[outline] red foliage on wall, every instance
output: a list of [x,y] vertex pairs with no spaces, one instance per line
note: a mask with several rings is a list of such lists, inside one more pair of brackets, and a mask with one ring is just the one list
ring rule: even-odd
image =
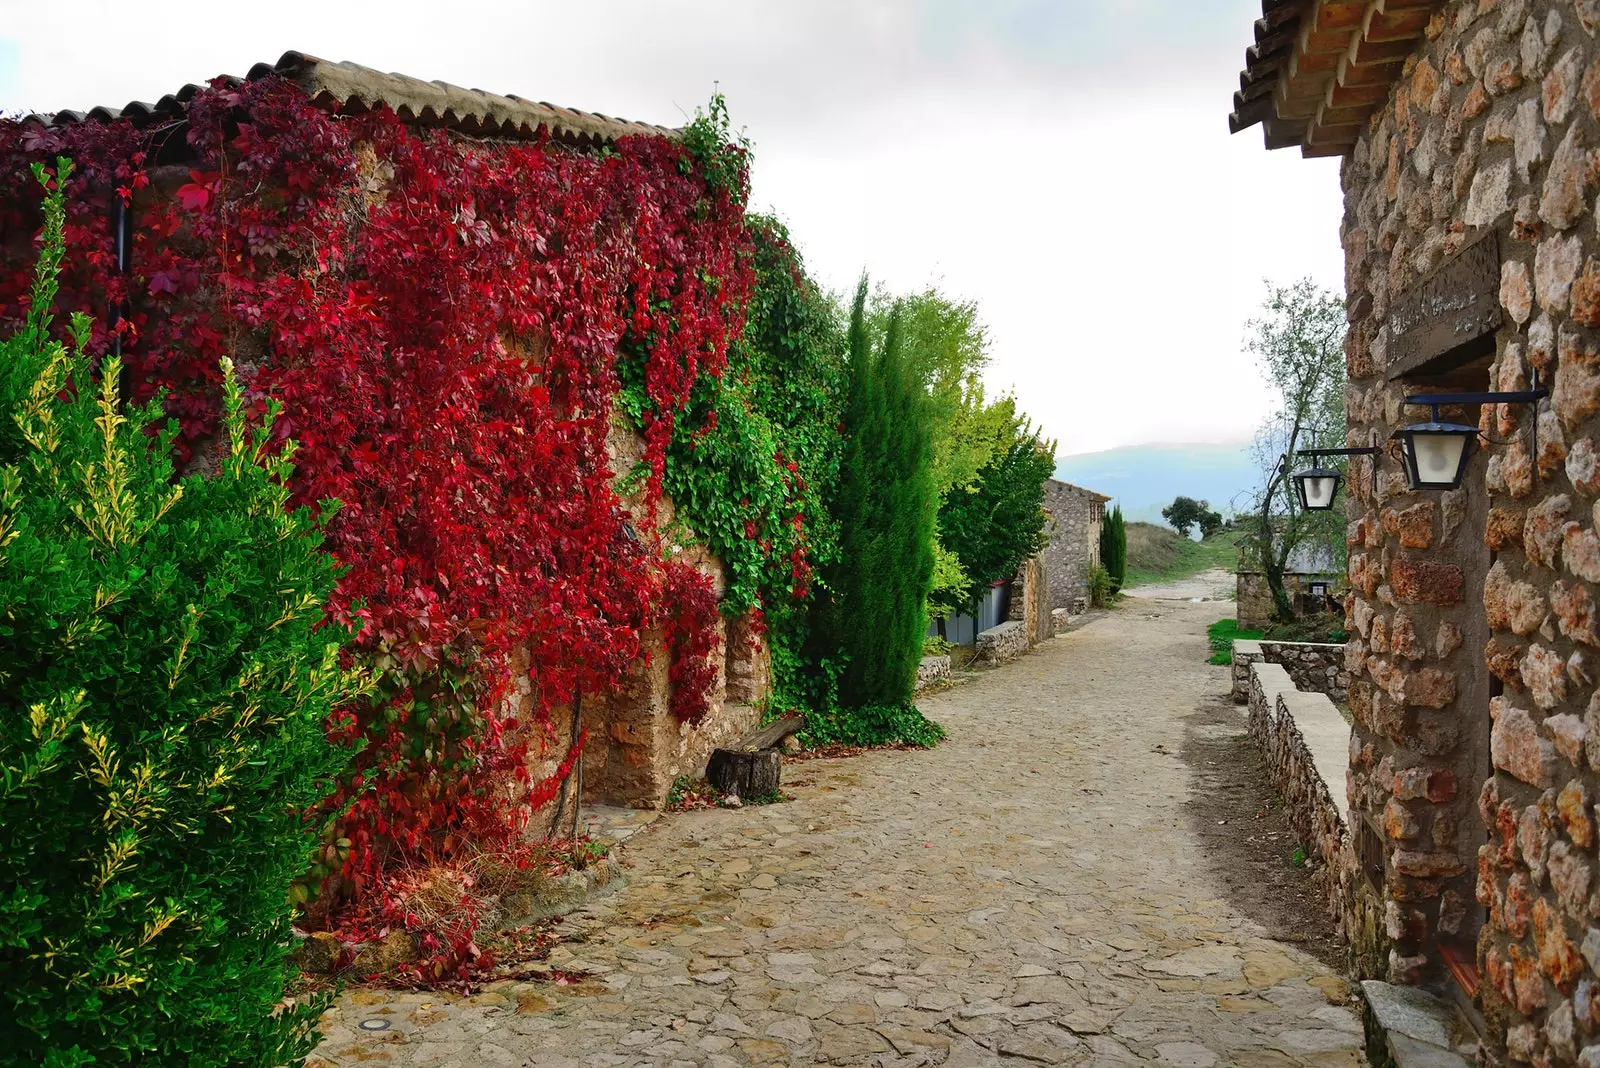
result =
[[[233,354],[255,394],[280,396],[287,408],[277,430],[298,441],[296,500],[343,502],[329,527],[329,547],[349,569],[328,612],[361,624],[360,646],[386,668],[387,699],[354,712],[338,729],[368,741],[337,804],[352,803],[342,861],[347,888],[370,892],[393,857],[445,856],[467,836],[511,838],[558,783],[528,781],[524,748],[576,694],[609,691],[642,652],[642,635],[658,618],[662,579],[653,513],[673,420],[699,376],[720,374],[752,284],[741,191],[713,188],[687,147],[664,138],[627,138],[603,154],[583,154],[545,143],[476,143],[408,129],[386,110],[356,117],[327,114],[289,83],[271,79],[234,87],[218,82],[190,101],[187,124],[140,132],[121,122],[53,128],[0,120],[0,320],[16,318],[26,293],[34,218],[28,163],[62,154],[78,163],[69,185],[69,263],[60,306],[97,315],[93,344],[104,350],[119,333],[139,400],[166,391],[166,410],[181,422],[180,451],[202,463],[217,420],[218,357]],[[646,352],[648,515],[631,518],[616,495],[608,452],[619,345]],[[526,647],[538,725],[518,724],[507,712],[509,654]],[[114,201],[133,206],[132,273],[117,275],[111,221]],[[168,138],[188,139],[181,167],[149,165]],[[697,651],[678,656],[673,661],[688,690],[702,680]],[[668,567],[669,602],[700,588]],[[116,302],[127,312],[115,329],[105,311]],[[689,719],[704,711],[689,695],[680,709]]]
[[663,614],[669,658],[669,709],[676,717],[687,722],[697,722],[708,712],[710,691],[717,676],[715,657],[720,644],[717,636],[718,600],[713,580],[699,569],[679,560],[669,560],[665,567]]

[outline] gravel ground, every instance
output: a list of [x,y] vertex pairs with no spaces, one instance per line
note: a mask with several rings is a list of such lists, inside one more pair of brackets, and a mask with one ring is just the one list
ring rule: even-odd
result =
[[[1290,847],[1242,735],[1244,713],[1222,702],[1228,672],[1203,663],[1215,605],[1135,599],[1009,665],[925,700],[925,710],[951,731],[941,748],[805,762],[786,768],[792,803],[669,815],[630,839],[630,884],[568,918],[579,939],[557,948],[549,964],[593,976],[580,984],[503,983],[470,998],[364,990],[347,993],[327,1018],[321,1065],[735,1066],[749,1064],[995,1065],[1360,1066],[1361,1027],[1342,979],[1304,948],[1323,949],[1314,917],[1272,886],[1303,889],[1303,875],[1282,859]],[[360,1031],[361,1020],[388,1022],[387,1030]]]

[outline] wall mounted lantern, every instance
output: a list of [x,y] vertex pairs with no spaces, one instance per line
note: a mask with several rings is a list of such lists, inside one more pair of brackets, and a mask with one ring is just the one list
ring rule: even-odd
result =
[[[1535,403],[1550,394],[1540,386],[1535,372],[1532,389],[1524,391],[1413,395],[1405,398],[1405,404],[1431,407],[1430,422],[1406,426],[1393,434],[1401,441],[1405,468],[1410,489],[1459,489],[1479,433],[1478,427],[1441,422],[1438,408],[1447,405],[1517,404]],[[1537,455],[1537,419],[1530,428],[1532,454]]]
[[[1333,509],[1342,473],[1336,469],[1323,467],[1319,465],[1294,473],[1291,477],[1300,506],[1307,511],[1329,511]],[[1297,450],[1296,455],[1317,458],[1324,456],[1336,456],[1375,455],[1381,450],[1375,445],[1371,447],[1334,449],[1311,449]],[[1376,466],[1374,462],[1373,483],[1376,489]]]

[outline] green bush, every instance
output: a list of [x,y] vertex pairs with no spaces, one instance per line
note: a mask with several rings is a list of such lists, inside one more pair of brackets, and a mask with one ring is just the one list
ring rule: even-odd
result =
[[89,320],[73,317],[70,349],[48,333],[62,249],[62,199],[47,195],[42,250],[26,325],[0,344],[0,968],[5,976],[0,1035],[8,1064],[270,1066],[300,1061],[314,1046],[318,1001],[283,1007],[291,939],[288,885],[305,868],[324,821],[307,818],[348,758],[325,739],[330,709],[365,688],[365,679],[339,666],[342,631],[318,626],[337,572],[309,512],[285,510],[290,463],[267,453],[268,430],[247,431],[231,366],[225,365],[227,454],[217,475],[173,481],[169,430],[150,433],[160,412],[154,404],[124,413],[118,394],[119,360],[108,357],[97,371],[83,351]]
[[1109,572],[1102,566],[1095,564],[1090,569],[1088,580],[1090,606],[1098,608],[1108,607],[1116,600],[1117,588]]

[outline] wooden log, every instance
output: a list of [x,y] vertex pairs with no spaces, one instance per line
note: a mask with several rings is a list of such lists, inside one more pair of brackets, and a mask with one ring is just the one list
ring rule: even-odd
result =
[[776,747],[782,743],[784,739],[804,728],[805,722],[804,718],[799,716],[787,716],[742,739],[731,748],[737,751],[749,753]]
[[765,748],[753,752],[725,749],[714,750],[708,763],[706,774],[707,781],[722,793],[736,795],[742,799],[764,797],[778,792],[781,781],[781,751],[775,748]]

